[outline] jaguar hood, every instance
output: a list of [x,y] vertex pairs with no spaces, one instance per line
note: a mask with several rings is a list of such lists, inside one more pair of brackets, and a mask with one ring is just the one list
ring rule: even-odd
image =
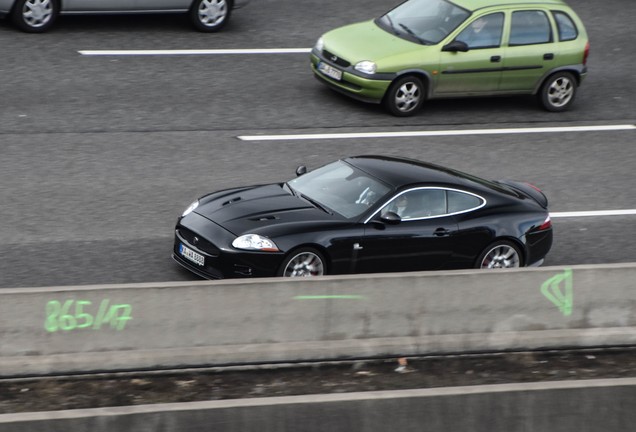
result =
[[221,226],[235,235],[239,235],[247,233],[257,233],[265,227],[276,225],[305,222],[333,221],[335,217],[321,209],[316,207],[304,199],[294,195],[284,189],[282,184],[270,184],[218,192],[202,198],[195,212]]

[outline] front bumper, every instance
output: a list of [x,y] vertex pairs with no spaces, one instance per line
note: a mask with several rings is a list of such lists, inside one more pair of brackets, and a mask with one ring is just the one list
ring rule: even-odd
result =
[[[181,219],[175,229],[175,233],[172,257],[177,263],[194,273],[207,279],[215,279],[257,277],[275,277],[285,255],[281,252],[240,251],[230,246],[234,236],[230,233],[212,222],[196,214],[191,214],[186,218]],[[204,258],[203,264],[198,264],[184,256],[181,252],[181,244],[200,255]]]
[[[336,64],[327,59],[321,54],[314,49],[310,56],[312,71],[317,79],[333,89],[355,99],[371,103],[380,103],[392,81],[394,74],[378,74],[377,77],[372,79],[355,70],[352,65],[345,67]],[[318,63],[323,62],[341,71],[342,71],[342,80],[336,80],[325,75],[318,70]]]

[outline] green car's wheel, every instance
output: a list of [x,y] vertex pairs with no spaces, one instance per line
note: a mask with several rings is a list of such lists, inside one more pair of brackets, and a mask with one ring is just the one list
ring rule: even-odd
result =
[[567,110],[573,102],[575,98],[577,89],[577,82],[574,76],[568,72],[557,72],[547,79],[542,86],[539,95],[540,101],[542,105],[546,110],[554,112],[559,112]]
[[424,85],[421,79],[415,76],[410,75],[396,79],[391,85],[384,98],[384,102],[385,106],[390,113],[396,116],[404,117],[413,115],[419,110],[425,98],[425,94]]
[[59,3],[55,0],[17,0],[12,11],[12,19],[15,25],[20,29],[26,32],[35,33],[39,33],[47,31],[53,24],[57,16],[59,9]]
[[216,32],[222,29],[228,22],[231,14],[232,4],[232,0],[194,0],[191,7],[190,14],[190,18],[195,28],[200,31],[205,32]]

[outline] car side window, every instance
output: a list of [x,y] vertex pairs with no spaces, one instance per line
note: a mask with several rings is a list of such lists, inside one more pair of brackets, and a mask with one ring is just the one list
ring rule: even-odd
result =
[[446,191],[443,189],[416,189],[398,195],[381,210],[382,215],[391,212],[395,213],[404,220],[425,218],[443,215],[447,213]]
[[565,12],[559,11],[553,11],[553,13],[557,26],[560,41],[567,41],[576,39],[578,36],[578,31],[575,24],[571,18]]
[[542,11],[515,11],[512,15],[509,43],[510,46],[528,45],[535,44],[547,43],[552,41],[552,33],[550,23],[546,14]]
[[449,191],[447,192],[448,196],[448,213],[452,214],[466,211],[477,208],[481,206],[483,202],[483,200],[476,196],[461,192],[457,191]]
[[471,23],[457,36],[455,40],[466,43],[470,49],[487,48],[499,47],[501,43],[501,38],[503,31],[504,13],[495,13],[479,17]]

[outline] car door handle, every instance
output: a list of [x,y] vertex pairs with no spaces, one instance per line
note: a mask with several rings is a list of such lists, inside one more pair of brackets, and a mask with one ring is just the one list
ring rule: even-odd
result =
[[491,56],[490,61],[493,62],[500,62],[501,60],[501,56],[497,56],[499,55],[495,56]]
[[439,237],[448,236],[450,235],[450,230],[443,228],[440,227],[434,231],[434,235]]
[[543,59],[546,60],[550,60],[554,59],[554,54],[552,53],[546,53],[543,55]]

